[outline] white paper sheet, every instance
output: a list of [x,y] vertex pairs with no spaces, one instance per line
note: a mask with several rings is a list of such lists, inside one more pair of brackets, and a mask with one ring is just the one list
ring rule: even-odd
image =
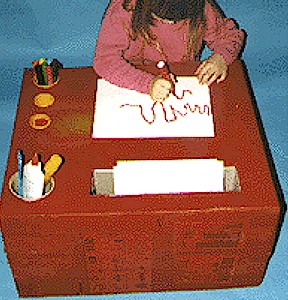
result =
[[213,116],[211,108],[209,89],[207,85],[200,85],[196,77],[183,77],[177,76],[178,82],[176,85],[176,95],[183,99],[178,99],[172,95],[163,103],[153,102],[149,95],[144,94],[131,90],[119,87],[110,83],[103,79],[98,80],[92,138],[135,138],[158,137],[214,137],[214,131]]
[[118,161],[116,167],[114,167],[114,187],[115,195],[134,195],[149,194],[172,193],[203,192],[223,192],[223,182],[224,162],[216,159],[184,159],[182,160],[149,160],[127,161]]

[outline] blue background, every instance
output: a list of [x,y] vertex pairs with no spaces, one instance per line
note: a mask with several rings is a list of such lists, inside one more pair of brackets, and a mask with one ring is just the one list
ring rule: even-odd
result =
[[[19,95],[22,80],[23,68],[30,68],[32,61],[41,57],[58,58],[67,67],[91,66],[95,44],[103,13],[110,0],[9,0],[0,0],[0,103],[1,107],[0,120],[0,186],[2,186]],[[287,71],[288,67],[287,36],[287,22],[288,0],[282,0],[239,0],[235,1],[227,0],[218,0],[219,4],[228,16],[237,20],[241,28],[245,29],[248,35],[246,47],[242,57],[245,61],[271,150],[284,195],[287,200],[288,186],[287,174],[288,170],[288,95],[287,90],[288,86]],[[288,223],[285,219],[275,252],[269,264],[264,281],[259,287],[239,289],[207,291],[158,293],[86,297],[88,299],[192,299],[254,299],[288,299]],[[4,250],[3,244],[0,237],[0,299],[18,299],[12,276]],[[70,299],[79,299],[79,297],[66,297]],[[206,50],[204,57],[209,54]]]

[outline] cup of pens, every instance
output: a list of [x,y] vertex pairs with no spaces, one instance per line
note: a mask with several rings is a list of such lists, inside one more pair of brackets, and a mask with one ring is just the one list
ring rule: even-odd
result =
[[46,89],[50,88],[58,84],[60,78],[59,75],[59,70],[63,68],[63,66],[61,62],[60,63],[57,59],[53,59],[51,62],[47,59],[41,58],[39,60],[35,60],[32,62],[32,66],[34,71],[34,76],[33,81],[36,86],[41,88]]
[[60,167],[62,165],[63,161],[62,157],[58,154],[53,154],[50,158],[46,163],[43,169],[42,164],[39,158],[38,154],[35,154],[30,161],[26,164],[24,164],[24,159],[22,151],[19,150],[17,153],[18,167],[18,172],[15,172],[11,177],[9,181],[9,188],[12,193],[17,197],[27,202],[31,202],[42,199],[49,195],[53,190],[55,186],[55,181],[53,177],[52,177]]

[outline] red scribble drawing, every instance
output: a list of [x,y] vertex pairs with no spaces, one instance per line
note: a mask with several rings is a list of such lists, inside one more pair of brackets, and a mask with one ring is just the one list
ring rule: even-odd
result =
[[[140,109],[140,114],[144,121],[150,125],[154,123],[157,118],[155,110],[156,105],[160,105],[162,109],[164,118],[167,123],[175,122],[179,117],[183,117],[187,116],[189,112],[193,114],[197,112],[202,115],[206,114],[207,116],[211,116],[211,110],[210,106],[206,104],[201,106],[197,104],[190,104],[189,101],[185,101],[184,98],[185,94],[193,94],[191,90],[183,90],[181,96],[173,95],[175,100],[173,104],[165,104],[167,100],[163,102],[154,102],[150,108],[152,114],[149,115],[153,116],[149,119],[144,112],[144,108],[142,104],[124,104],[120,105],[120,108],[128,107],[132,108],[136,108]],[[181,105],[181,110],[175,107]],[[170,113],[171,118],[168,117]]]

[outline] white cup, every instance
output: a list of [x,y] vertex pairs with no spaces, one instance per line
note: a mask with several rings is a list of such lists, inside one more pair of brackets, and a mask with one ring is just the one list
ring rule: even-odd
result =
[[9,184],[9,188],[13,195],[14,195],[20,199],[21,199],[28,202],[32,202],[43,199],[44,198],[50,194],[53,190],[55,185],[55,182],[53,177],[45,184],[44,188],[44,192],[41,198],[27,198],[21,197],[18,193],[18,172],[16,172],[10,177]]

